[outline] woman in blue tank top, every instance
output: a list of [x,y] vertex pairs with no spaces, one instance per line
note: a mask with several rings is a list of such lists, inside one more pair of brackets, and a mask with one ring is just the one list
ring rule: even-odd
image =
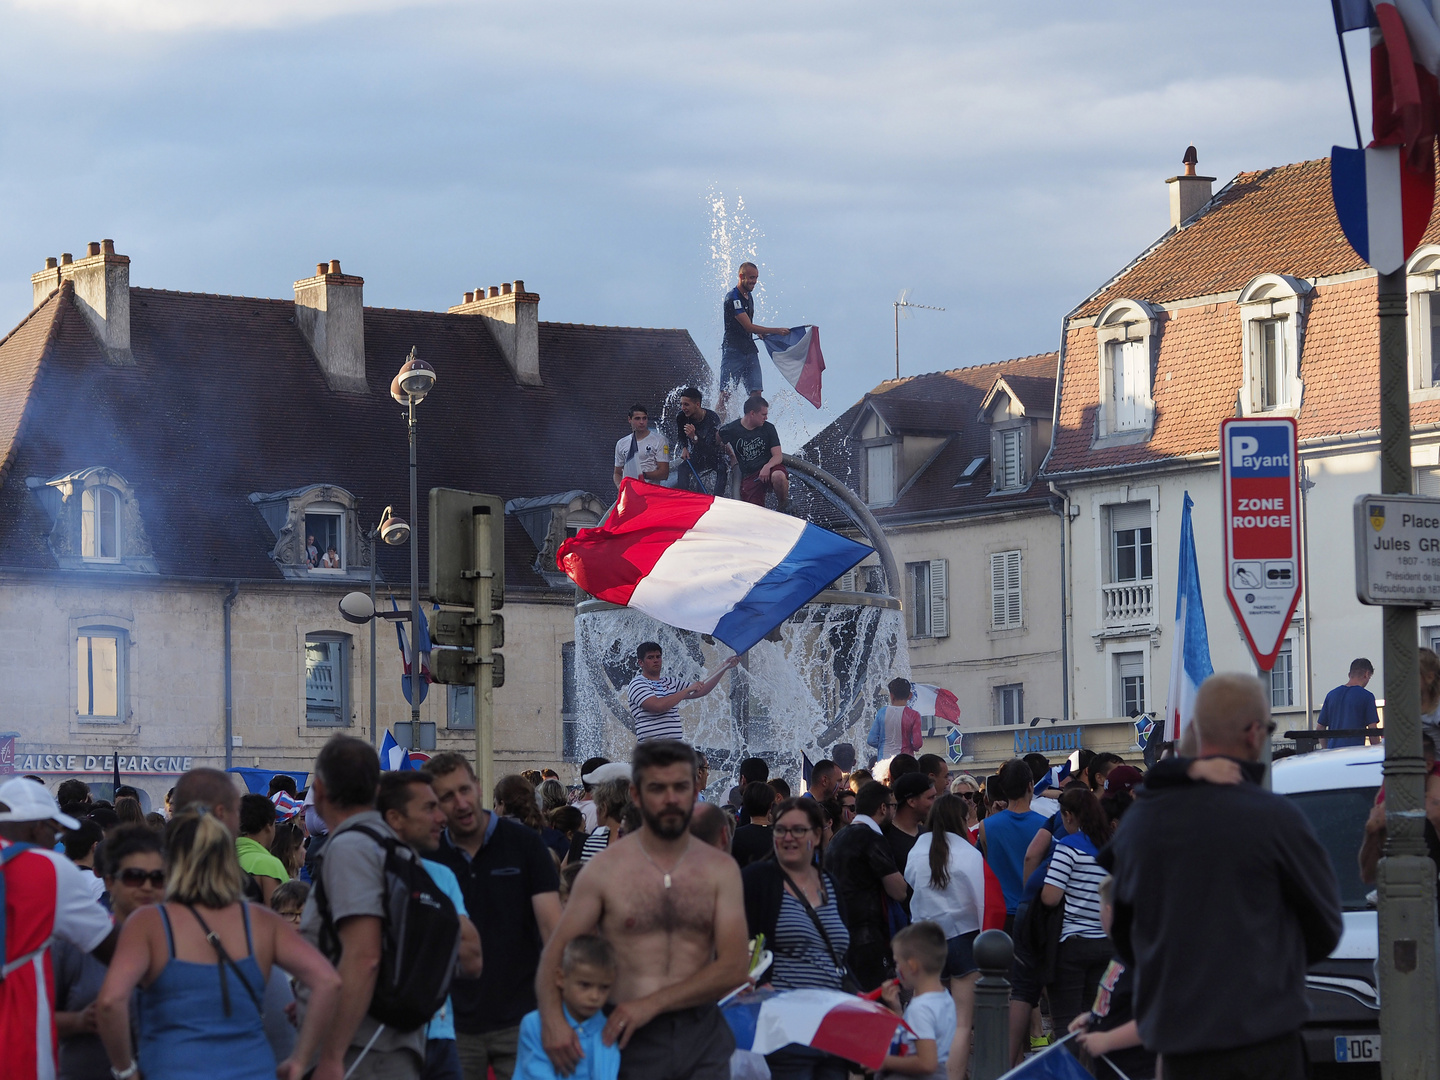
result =
[[[315,1057],[339,1001],[340,979],[328,962],[285,921],[266,908],[243,902],[243,880],[230,831],[203,807],[178,814],[166,828],[166,902],[136,912],[125,925],[96,1004],[99,1031],[116,1077],[129,1080],[143,1069],[144,1080],[270,1080],[278,1071],[263,1030],[261,1004],[270,968],[275,963],[310,989],[311,1001],[292,1057],[279,1065],[279,1080],[298,1080]],[[341,1080],[341,1047],[322,1056],[315,1071],[316,1080]],[[140,986],[138,1063],[132,1043],[129,1010],[131,991]]]

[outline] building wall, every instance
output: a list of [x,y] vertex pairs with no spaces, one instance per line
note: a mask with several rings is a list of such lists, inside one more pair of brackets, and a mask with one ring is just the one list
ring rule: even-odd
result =
[[[1049,511],[1028,512],[892,529],[887,536],[902,575],[907,563],[942,558],[948,560],[949,636],[908,638],[912,680],[944,687],[956,693],[961,707],[960,728],[965,731],[983,730],[995,725],[994,687],[1006,684],[1024,685],[1024,716],[1062,717],[1063,711],[1061,643],[1060,518]],[[991,552],[1021,550],[1023,624],[1020,629],[991,630]],[[908,621],[912,598],[904,596]]]
[[[87,575],[0,579],[0,733],[16,732],[16,770],[37,772],[53,783],[75,774],[96,782],[110,779],[109,754],[122,754],[122,780],[144,789],[157,806],[178,772],[193,765],[225,766],[223,603],[229,587],[94,579]],[[337,730],[369,739],[369,628],[344,622],[336,605],[345,589],[242,584],[232,612],[234,765],[308,771],[321,744]],[[561,644],[574,638],[572,604],[512,600],[501,611],[506,621],[506,685],[494,691],[496,761],[503,771],[560,764]],[[77,718],[76,627],[92,621],[122,627],[129,636],[125,717],[118,723],[81,723]],[[347,727],[307,726],[304,697],[304,635],[320,631],[350,634]],[[401,665],[395,630],[385,623],[377,625],[377,725],[379,732],[411,716],[401,690]],[[437,724],[437,748],[474,752],[474,729],[449,729],[446,686],[434,685],[421,707],[421,719]]]

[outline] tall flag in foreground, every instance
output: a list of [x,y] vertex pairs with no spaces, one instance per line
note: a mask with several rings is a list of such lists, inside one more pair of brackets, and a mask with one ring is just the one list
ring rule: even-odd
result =
[[821,375],[825,368],[817,326],[809,325],[791,328],[787,333],[762,337],[774,365],[800,395],[818,409],[821,405]]
[[881,1067],[896,1032],[904,1022],[885,1006],[841,991],[806,989],[780,992],[763,990],[742,996],[721,1009],[735,1037],[736,1049],[764,1055],[794,1043],[855,1062],[869,1070]]
[[960,709],[957,696],[953,692],[937,686],[925,684],[912,684],[912,694],[909,700],[909,706],[922,716],[934,716],[953,724],[958,722],[960,717]]
[[[421,680],[419,684],[419,702],[423,703],[426,698],[431,677],[429,662],[431,647],[427,619],[422,606],[419,611],[418,637]],[[412,658],[404,622],[397,620],[396,627],[403,668],[402,689],[406,701],[413,704],[412,691]],[[391,598],[392,610],[399,611],[398,606],[392,594]]]
[[382,770],[389,771],[400,771],[411,770],[415,768],[406,750],[398,745],[391,732],[387,728],[382,741],[379,756]]
[[1186,491],[1184,497],[1181,526],[1175,627],[1172,640],[1172,651],[1164,739],[1177,743],[1193,715],[1194,701],[1200,683],[1213,673],[1193,533],[1191,510],[1194,502]]
[[873,550],[801,519],[743,502],[661,487],[627,478],[609,515],[598,527],[587,529],[560,545],[557,564],[580,588],[601,600],[637,609],[671,626],[712,635],[742,654]]

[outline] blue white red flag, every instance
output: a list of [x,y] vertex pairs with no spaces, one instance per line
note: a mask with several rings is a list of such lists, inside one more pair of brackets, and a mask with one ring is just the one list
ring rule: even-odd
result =
[[821,375],[825,367],[817,326],[808,325],[791,328],[786,334],[768,335],[762,338],[774,365],[800,395],[817,408],[821,408]]
[[[1059,1040],[1043,1051],[1027,1059],[1020,1065],[1002,1075],[998,1080],[1090,1080],[1092,1074],[1082,1066],[1066,1044],[1073,1038],[1073,1033]],[[1111,1065],[1117,1076],[1125,1076]]]
[[387,729],[384,735],[379,755],[382,770],[391,771],[398,771],[411,770],[415,768],[406,750],[398,745],[391,732]]
[[1419,244],[1428,225],[1433,205],[1433,179],[1410,168],[1399,146],[1373,146],[1364,150],[1350,149],[1332,146],[1331,171],[1332,194],[1337,218],[1351,247],[1366,263],[1382,274],[1399,269]]
[[[428,629],[428,622],[422,606],[419,610],[419,652],[421,680],[419,686],[419,702],[423,703],[426,698],[431,677],[429,663],[431,644]],[[412,659],[404,622],[396,620],[396,628],[403,669],[402,682],[402,691],[407,702],[413,704],[412,693]],[[399,611],[398,606],[392,594],[391,598],[392,610]]]
[[933,716],[953,724],[958,722],[960,717],[960,708],[957,696],[949,690],[928,684],[912,684],[912,694],[909,700],[909,706],[922,716]]
[[713,635],[738,653],[746,651],[873,550],[866,546],[802,520],[744,502],[664,488],[626,478],[611,513],[598,527],[585,529],[561,545],[556,563],[578,586],[601,600],[637,609],[671,626]]
[[1176,616],[1173,634],[1171,664],[1164,739],[1177,743],[1193,715],[1194,701],[1199,685],[1213,673],[1191,518],[1193,500],[1185,491],[1181,523]]
[[734,1035],[737,1049],[758,1054],[770,1053],[790,1044],[801,1044],[875,1070],[882,1065],[896,1031],[903,1027],[903,1021],[885,1006],[842,991],[809,989],[778,992],[766,989],[746,994],[721,1009]]

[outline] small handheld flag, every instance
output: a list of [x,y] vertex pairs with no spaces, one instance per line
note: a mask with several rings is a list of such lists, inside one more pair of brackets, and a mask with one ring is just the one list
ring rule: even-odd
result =
[[386,729],[379,754],[382,771],[401,771],[410,770],[414,768],[407,751],[398,745],[391,732]]
[[800,395],[817,408],[821,408],[821,375],[826,367],[820,345],[818,326],[807,325],[791,328],[787,333],[763,336],[762,340],[775,366]]

